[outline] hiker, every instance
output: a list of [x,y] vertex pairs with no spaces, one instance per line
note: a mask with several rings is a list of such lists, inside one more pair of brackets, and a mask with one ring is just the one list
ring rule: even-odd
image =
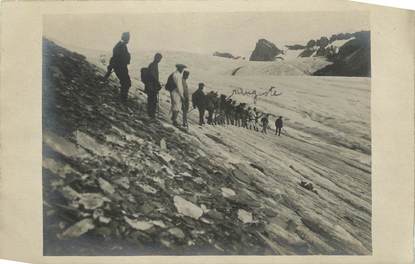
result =
[[255,131],[255,122],[256,114],[254,110],[249,107],[248,108],[248,127],[250,130],[254,129]]
[[147,111],[150,118],[153,119],[155,118],[158,100],[158,94],[162,86],[160,83],[159,78],[159,74],[158,65],[162,59],[162,55],[160,53],[156,53],[153,62],[150,63],[148,67],[148,71],[147,73],[148,75],[145,81],[145,92],[147,95]]
[[188,127],[187,116],[187,114],[189,110],[189,92],[187,82],[188,76],[189,78],[190,72],[186,70],[184,71],[183,72],[182,82],[183,88],[183,99],[182,103],[183,119],[183,127]]
[[225,114],[226,124],[229,125],[233,123],[231,121],[232,117],[232,99],[225,100],[227,99],[225,98],[224,106],[224,110]]
[[211,125],[213,125],[214,124],[213,119],[214,112],[215,108],[215,95],[213,91],[210,91],[206,96],[206,109],[208,112],[208,116],[207,123]]
[[276,118],[275,124],[276,130],[275,134],[277,135],[277,133],[279,137],[281,133],[281,129],[283,128],[283,123],[282,116],[280,116],[277,120]]
[[244,107],[243,103],[241,103],[236,107],[235,112],[235,118],[236,124],[239,128],[240,127],[243,125],[242,122],[243,107]]
[[200,83],[198,84],[198,88],[192,95],[192,100],[193,108],[197,108],[199,112],[199,124],[201,127],[204,123],[205,125],[204,118],[206,106],[206,96],[203,91],[204,85],[205,87],[204,83]]
[[244,103],[243,102],[242,117],[242,127],[248,129],[248,124],[249,114],[248,109],[245,109],[246,104]]
[[253,110],[255,114],[254,119],[254,129],[255,131],[259,131],[258,126],[259,128],[259,124],[258,123],[260,122],[258,122],[261,115],[262,114],[258,111],[257,110],[255,106]]
[[269,121],[268,118],[269,114],[264,114],[264,115],[261,120],[262,126],[262,133],[267,134],[267,129]]
[[171,119],[174,126],[178,127],[177,118],[179,113],[182,108],[183,94],[183,81],[182,74],[186,66],[182,64],[176,64],[176,71],[171,75],[174,82],[175,88],[170,91],[171,99],[171,105],[172,117]]
[[213,124],[218,125],[219,123],[219,115],[220,117],[219,104],[220,104],[219,102],[220,98],[218,96],[218,92],[216,91],[217,92],[212,92],[213,96],[212,95],[213,105],[213,111],[212,118]]
[[237,109],[236,102],[237,101],[233,100],[231,106],[231,124],[236,126],[237,124]]
[[120,92],[120,100],[122,103],[126,103],[128,96],[128,91],[131,86],[131,82],[130,77],[128,71],[128,65],[130,62],[131,57],[129,51],[128,53],[127,45],[129,41],[130,37],[129,32],[123,32],[121,38],[121,40],[117,43],[113,49],[113,54],[110,60],[110,64],[107,68],[107,73],[103,78],[108,78],[111,73],[112,69],[113,69],[116,75],[119,80],[121,85]]
[[220,125],[225,125],[225,121],[226,115],[225,113],[226,109],[226,95],[222,94],[221,94],[219,99],[218,102],[218,116],[217,118]]

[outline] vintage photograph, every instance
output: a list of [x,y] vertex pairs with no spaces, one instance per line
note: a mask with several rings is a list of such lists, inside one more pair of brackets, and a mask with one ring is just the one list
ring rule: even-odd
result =
[[340,12],[204,12],[116,14],[64,14],[43,16],[42,65],[42,121],[43,255],[48,256],[238,255],[372,255],[371,119],[371,49],[369,12]]

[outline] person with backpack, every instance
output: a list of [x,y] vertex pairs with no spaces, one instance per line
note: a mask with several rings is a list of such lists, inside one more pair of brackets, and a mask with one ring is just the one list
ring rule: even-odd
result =
[[279,137],[280,136],[282,128],[283,128],[283,123],[282,116],[280,116],[277,120],[276,118],[275,124],[276,130],[275,134],[277,135],[277,133]]
[[204,83],[200,83],[198,84],[198,88],[192,95],[192,100],[193,108],[197,108],[199,112],[199,124],[201,127],[204,123],[205,125],[204,119],[206,107],[206,96],[203,91],[204,85],[205,87]]
[[162,59],[162,55],[160,53],[156,53],[153,61],[149,64],[148,68],[141,68],[141,79],[145,86],[145,90],[144,90],[147,95],[147,113],[151,119],[155,119],[156,115],[158,94],[162,86],[159,80],[159,74],[158,65]]
[[183,94],[183,81],[182,74],[186,66],[182,64],[176,64],[176,71],[169,75],[165,88],[170,92],[171,100],[171,109],[172,115],[171,119],[174,126],[179,127],[179,125],[177,122],[177,118],[179,113],[182,108]]
[[113,54],[110,60],[110,64],[107,68],[107,73],[104,78],[108,78],[113,68],[116,75],[119,80],[121,85],[120,92],[120,99],[121,103],[126,103],[127,101],[129,88],[131,87],[131,80],[128,71],[128,66],[130,63],[131,57],[128,51],[127,44],[129,43],[130,37],[129,32],[123,32],[121,38],[121,40],[114,46],[113,50]]
[[269,121],[268,118],[269,114],[264,114],[264,115],[261,120],[262,126],[262,133],[267,134],[267,129]]
[[183,119],[183,127],[188,127],[187,116],[187,114],[189,110],[189,92],[187,82],[188,76],[189,78],[190,72],[186,70],[184,71],[183,72],[182,82],[183,88],[183,99],[182,103]]

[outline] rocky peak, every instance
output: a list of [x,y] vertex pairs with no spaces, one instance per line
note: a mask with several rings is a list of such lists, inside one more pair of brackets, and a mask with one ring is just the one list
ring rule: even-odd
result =
[[274,61],[278,55],[282,54],[284,52],[278,48],[275,44],[265,39],[260,39],[256,44],[256,46],[250,57],[250,61]]

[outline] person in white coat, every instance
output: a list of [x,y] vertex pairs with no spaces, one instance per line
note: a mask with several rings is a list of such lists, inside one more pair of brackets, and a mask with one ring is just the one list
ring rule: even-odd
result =
[[177,118],[179,113],[182,108],[183,97],[183,87],[182,74],[186,66],[182,64],[177,64],[176,66],[176,70],[173,74],[173,79],[175,83],[175,87],[176,88],[171,91],[170,90],[171,99],[171,103],[172,121],[174,126],[180,126],[177,122]]

